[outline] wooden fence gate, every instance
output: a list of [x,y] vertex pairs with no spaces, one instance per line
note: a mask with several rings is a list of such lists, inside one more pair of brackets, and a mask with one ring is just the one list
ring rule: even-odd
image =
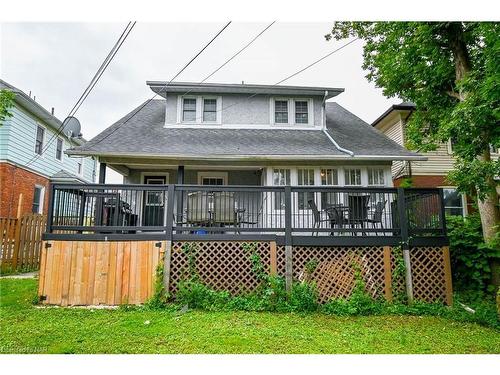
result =
[[0,218],[0,272],[23,271],[39,270],[42,244],[42,234],[45,230],[46,222],[46,216],[38,214],[26,214],[18,218]]

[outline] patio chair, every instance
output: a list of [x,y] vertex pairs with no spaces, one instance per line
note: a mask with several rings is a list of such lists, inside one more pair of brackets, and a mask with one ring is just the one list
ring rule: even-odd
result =
[[313,224],[313,229],[317,230],[313,230],[312,234],[313,236],[316,232],[316,236],[318,236],[320,227],[322,222],[331,222],[330,218],[323,219],[321,216],[322,211],[320,212],[314,200],[310,199],[309,201],[308,199],[308,204],[311,210],[312,210],[314,223]]
[[[387,201],[383,200],[385,201],[380,201],[376,203],[376,205],[375,210],[371,219],[367,219],[366,222],[372,224],[372,228],[376,228],[377,224],[379,224],[381,229],[384,229],[382,218],[383,218],[383,215]],[[375,233],[378,235],[378,232]]]

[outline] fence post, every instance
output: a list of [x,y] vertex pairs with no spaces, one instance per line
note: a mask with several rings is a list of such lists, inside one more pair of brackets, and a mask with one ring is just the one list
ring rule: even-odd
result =
[[285,217],[285,276],[286,290],[289,294],[291,292],[293,275],[292,263],[293,259],[292,238],[292,205],[291,190],[291,186],[287,185],[284,189]]
[[391,247],[388,246],[384,246],[383,251],[384,276],[384,292],[385,298],[388,302],[392,302],[393,298],[392,293],[392,278],[391,255]]
[[452,285],[451,264],[449,247],[445,245],[442,249],[444,262],[443,262],[445,282],[446,294],[446,304],[450,307],[453,303],[453,298],[452,293],[453,295]]
[[276,276],[277,274],[277,250],[276,241],[271,241],[270,244],[270,272],[271,276]]
[[165,233],[166,235],[166,246],[164,256],[164,266],[163,283],[165,291],[168,293],[169,289],[170,274],[171,254],[173,234],[174,214],[175,187],[176,186],[172,184],[168,185],[167,196],[167,212]]
[[398,188],[398,202],[399,216],[401,235],[401,243],[406,272],[406,276],[405,280],[407,297],[410,304],[413,302],[413,290],[412,275],[410,253],[409,243],[408,226],[408,220],[406,212],[406,208],[405,193],[403,188]]

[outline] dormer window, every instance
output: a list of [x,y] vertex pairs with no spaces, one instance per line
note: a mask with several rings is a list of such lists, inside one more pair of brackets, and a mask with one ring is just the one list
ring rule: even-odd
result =
[[203,101],[203,121],[206,122],[216,122],[217,118],[217,100],[215,99],[208,99],[204,98]]
[[308,124],[308,117],[309,119],[308,110],[308,101],[304,100],[296,100],[295,103],[295,123],[298,124]]
[[288,122],[288,101],[284,100],[276,100],[275,103],[275,123],[282,124],[287,124]]
[[271,124],[280,125],[314,125],[312,110],[312,99],[306,98],[271,98],[270,104],[271,112],[270,118]]
[[177,105],[177,123],[200,124],[204,124],[217,125],[221,124],[222,104],[222,98],[219,96],[194,96],[186,97],[179,95]]
[[196,121],[196,99],[194,98],[184,98],[183,101],[183,116],[182,118],[184,122],[192,122]]

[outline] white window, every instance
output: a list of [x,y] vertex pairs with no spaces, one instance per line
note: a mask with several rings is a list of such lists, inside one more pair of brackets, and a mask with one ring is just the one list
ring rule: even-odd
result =
[[[290,169],[273,169],[273,186],[281,186],[290,185]],[[284,196],[283,192],[275,192],[273,196],[274,204],[274,209],[281,210],[285,208]]]
[[196,99],[194,98],[185,98],[183,99],[182,110],[182,121],[187,122],[195,122],[196,120]]
[[[338,179],[338,169],[320,169],[321,185],[324,186],[336,186],[339,184]],[[321,207],[325,209],[328,205],[335,204],[339,204],[340,200],[340,192],[321,192]]]
[[45,188],[43,186],[35,185],[34,190],[32,208],[32,212],[35,213],[43,213],[43,204]]
[[228,176],[227,172],[199,172],[198,175],[198,183],[201,185],[219,186],[223,185],[227,185],[228,177]]
[[63,149],[63,140],[62,138],[58,138],[56,144],[56,154],[55,156],[57,160],[62,161]]
[[361,169],[345,169],[344,175],[345,179],[345,185],[348,186],[360,186],[361,184]]
[[308,124],[309,122],[309,118],[308,103],[310,103],[306,100],[296,100],[295,103],[295,123],[298,124]]
[[215,99],[209,98],[211,99],[204,98],[203,101],[203,121],[206,122],[216,122],[217,120],[217,100]]
[[275,123],[283,124],[287,124],[288,122],[288,101],[286,100],[275,100],[274,106],[275,118]]
[[371,186],[385,186],[384,170],[383,168],[368,168],[368,185]]
[[37,127],[35,143],[35,153],[41,155],[42,155],[43,149],[44,138],[45,134],[45,130],[42,126],[38,125]]
[[[298,186],[314,186],[314,169],[298,169],[297,172]],[[297,196],[298,202],[298,208],[302,210],[310,208],[309,201],[314,202],[314,191],[307,191],[305,192],[298,192]]]
[[465,199],[463,195],[453,188],[444,188],[443,191],[445,211],[446,215],[450,215],[465,216]]

